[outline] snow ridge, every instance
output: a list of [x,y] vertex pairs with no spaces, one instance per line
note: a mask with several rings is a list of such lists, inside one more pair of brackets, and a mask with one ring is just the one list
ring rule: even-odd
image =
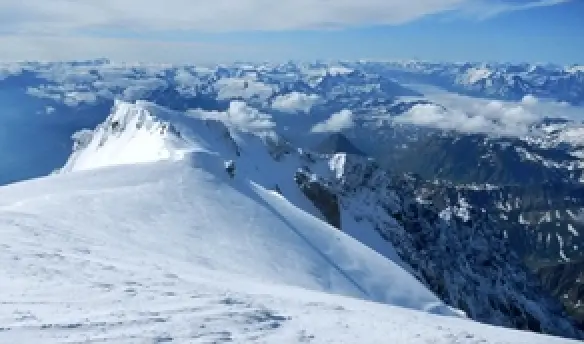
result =
[[[93,169],[102,167],[171,160],[182,160],[188,153],[209,151],[210,147],[215,147],[218,138],[210,134],[215,134],[219,136],[230,137],[227,128],[217,121],[199,119],[181,114],[144,101],[138,101],[131,103],[117,100],[111,114],[104,123],[99,126],[93,131],[84,131],[76,133],[73,137],[75,141],[74,152],[61,171],[66,172]],[[191,130],[202,126],[215,127],[215,132],[207,130],[199,130],[196,134]],[[235,148],[232,141],[231,149]]]

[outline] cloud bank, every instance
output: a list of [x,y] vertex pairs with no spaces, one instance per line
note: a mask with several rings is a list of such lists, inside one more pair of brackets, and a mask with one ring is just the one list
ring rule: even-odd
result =
[[242,131],[251,132],[270,131],[276,126],[269,114],[260,113],[258,110],[248,106],[244,101],[232,101],[226,112],[216,111],[190,110],[189,113],[194,116],[202,118],[218,120],[224,123],[229,127]]
[[521,136],[527,134],[539,134],[532,126],[546,117],[555,118],[563,118],[576,121],[584,121],[584,115],[581,107],[544,99],[539,99],[532,95],[525,95],[521,101],[510,101],[492,100],[468,96],[446,91],[436,87],[424,85],[417,85],[412,88],[423,94],[425,99],[441,106],[429,104],[415,106],[409,111],[400,116],[393,118],[395,123],[410,124],[445,130],[453,130],[468,133],[479,133],[508,136]]
[[393,120],[397,123],[411,124],[445,130],[453,130],[466,133],[480,133],[507,136],[521,136],[527,134],[539,134],[533,126],[545,117],[565,118],[573,120],[580,120],[581,108],[555,102],[541,100],[531,95],[527,95],[519,102],[495,101],[450,94],[452,95],[434,97],[436,101],[445,106],[439,106],[431,104],[416,105],[409,111]]
[[149,2],[147,6],[140,0],[89,0],[81,1],[59,0],[25,0],[16,2],[11,0],[1,0],[0,5],[0,27],[15,32],[63,32],[68,30],[106,28],[138,30],[187,30],[210,31],[267,30],[284,30],[314,28],[336,28],[364,24],[400,24],[431,14],[455,9],[469,0],[423,0],[413,1],[389,0],[337,0],[333,1],[307,0],[286,1],[256,0],[237,1],[225,0],[206,1],[202,0],[170,0]]
[[272,108],[283,112],[292,113],[304,112],[305,113],[309,112],[312,108],[320,99],[320,97],[316,95],[309,95],[297,92],[292,92],[287,94],[277,96],[272,103]]
[[472,112],[466,112],[459,109],[446,110],[439,106],[431,104],[416,105],[409,111],[395,120],[394,122],[412,124],[446,130],[453,130],[466,133],[481,133],[508,136],[520,136],[526,134],[530,131],[530,126],[536,122],[540,118],[536,115],[530,112],[521,106],[505,106],[502,102],[492,101],[484,107]]
[[353,114],[350,110],[345,110],[335,113],[328,119],[322,122],[316,124],[311,130],[314,134],[315,133],[338,132],[347,129],[351,128],[355,125],[354,121]]

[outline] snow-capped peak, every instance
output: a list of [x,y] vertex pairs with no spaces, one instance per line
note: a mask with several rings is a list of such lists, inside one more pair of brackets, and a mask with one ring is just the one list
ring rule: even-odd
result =
[[492,71],[486,68],[470,68],[463,77],[463,82],[464,82],[471,85],[476,83],[492,75]]
[[573,73],[584,72],[584,65],[573,65],[569,67],[566,67],[565,71],[569,73]]
[[164,160],[179,160],[184,158],[188,153],[218,148],[215,141],[221,135],[226,136],[227,130],[222,124],[215,121],[190,117],[182,113],[178,113],[145,101],[137,101],[133,103],[121,101],[116,101],[110,116],[92,132],[87,130],[76,133],[73,137],[75,141],[74,152],[62,170],[63,172],[83,170],[119,165],[154,162]]

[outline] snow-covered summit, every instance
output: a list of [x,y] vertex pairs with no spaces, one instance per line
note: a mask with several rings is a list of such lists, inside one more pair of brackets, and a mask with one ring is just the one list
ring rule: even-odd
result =
[[110,166],[152,162],[167,160],[181,160],[188,152],[216,150],[222,146],[223,141],[218,141],[218,136],[228,136],[227,128],[219,122],[199,119],[166,109],[149,102],[139,101],[132,103],[117,100],[111,114],[104,123],[100,125],[93,131],[87,130],[79,132],[74,135],[75,144],[74,151],[62,171],[77,171]]
[[490,69],[486,68],[472,68],[468,70],[467,69],[466,73],[462,74],[458,80],[460,83],[467,84],[471,84],[469,85],[475,84],[482,80],[487,78],[493,73]]

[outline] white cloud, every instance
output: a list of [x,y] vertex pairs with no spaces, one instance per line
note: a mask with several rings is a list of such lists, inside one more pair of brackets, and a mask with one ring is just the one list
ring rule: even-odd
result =
[[203,0],[180,0],[150,1],[146,6],[142,0],[88,0],[82,1],[60,0],[24,0],[20,1],[0,0],[0,30],[7,32],[62,32],[81,29],[89,30],[106,28],[112,30],[127,29],[132,31],[165,30],[230,31],[247,30],[279,30],[317,28],[334,28],[358,25],[387,24],[399,24],[411,21],[427,15],[453,10],[480,9],[492,15],[503,12],[559,4],[566,0],[535,0],[521,3],[505,1],[481,0],[420,0],[414,1],[392,0],[337,0],[333,1],[311,0],[280,1],[266,0],[248,0],[244,1],[222,0],[207,1]]
[[394,119],[397,123],[407,123],[447,130],[453,130],[472,133],[481,133],[511,136],[518,136],[528,133],[531,125],[545,117],[566,118],[579,121],[584,119],[581,107],[537,98],[531,95],[527,95],[520,101],[505,101],[491,100],[467,96],[445,91],[431,86],[418,85],[412,86],[414,90],[424,93],[424,98],[442,106],[428,105],[422,105],[416,106],[406,113]]
[[74,107],[79,105],[83,103],[92,104],[96,103],[98,99],[97,95],[92,92],[69,92],[64,95],[64,103],[69,106]]
[[245,102],[239,101],[232,101],[229,108],[224,112],[216,111],[190,110],[189,113],[195,116],[208,119],[213,119],[218,120],[224,123],[229,127],[244,131],[252,132],[265,131],[271,131],[275,126],[271,116],[267,114],[261,113],[258,110],[248,106]]
[[490,101],[485,104],[477,101],[476,106],[464,110],[460,108],[451,108],[445,109],[439,106],[431,104],[416,105],[411,110],[395,119],[395,122],[411,124],[446,130],[453,130],[468,133],[481,133],[508,136],[519,136],[524,135],[530,132],[530,126],[537,122],[541,117],[533,113],[520,104],[509,104],[498,101]]
[[401,116],[395,119],[395,122],[411,124],[446,130],[453,130],[470,133],[490,133],[498,131],[495,123],[482,116],[471,116],[461,111],[447,111],[436,105],[423,104],[415,106],[409,111]]
[[61,91],[60,90],[56,90],[50,89],[46,87],[28,87],[26,91],[27,94],[38,98],[47,99],[51,99],[57,102],[59,102],[63,100],[63,96]]
[[164,80],[153,78],[144,79],[132,80],[128,88],[123,91],[123,99],[128,101],[132,101],[139,100],[145,98],[154,90],[166,87],[168,83]]
[[45,109],[45,113],[49,115],[53,114],[54,112],[55,114],[56,109],[54,107],[50,106],[46,106]]
[[355,125],[353,117],[353,113],[349,110],[346,109],[334,114],[328,119],[322,122],[316,124],[311,130],[312,132],[317,133],[332,132],[336,132],[353,127]]
[[1,20],[0,29],[18,32],[63,32],[69,30],[105,28],[139,30],[193,30],[216,31],[253,30],[279,30],[332,27],[344,27],[348,25],[373,24],[398,24],[410,21],[426,15],[456,8],[469,0],[422,0],[414,1],[390,0],[337,0],[333,1],[311,0],[282,1],[262,0],[250,0],[244,1],[222,0],[209,1],[199,0],[179,0],[151,1],[145,6],[143,0],[90,0],[82,1],[60,0],[25,0],[16,2],[12,0],[1,0],[0,5]]
[[0,81],[5,79],[11,76],[18,75],[22,73],[22,67],[17,63],[0,63]]
[[305,113],[309,112],[312,108],[320,99],[320,97],[316,95],[309,95],[302,93],[296,92],[292,92],[287,94],[277,96],[272,103],[272,107],[277,110],[290,113],[305,112]]
[[573,0],[540,0],[517,2],[498,0],[476,0],[468,3],[463,9],[464,12],[480,19],[487,19],[499,15],[503,13],[527,10],[535,8],[553,6],[565,3]]
[[95,104],[100,98],[111,99],[116,97],[131,101],[147,98],[152,91],[167,87],[168,83],[161,75],[164,67],[159,66],[121,65],[109,65],[94,66],[74,65],[67,63],[52,63],[39,65],[31,64],[22,64],[23,68],[34,71],[48,81],[46,84],[35,87],[28,87],[27,94],[40,98],[51,99],[72,107],[83,103],[88,104]]
[[[316,0],[277,1],[271,0],[179,0],[149,1],[146,6],[143,0],[86,0],[82,1],[66,0],[0,0],[0,45],[4,47],[0,58],[4,60],[46,60],[81,59],[106,56],[116,60],[132,61],[197,62],[225,61],[237,51],[237,59],[244,60],[251,56],[257,57],[257,49],[268,50],[268,46],[247,47],[230,44],[221,45],[208,43],[178,42],[191,40],[195,32],[227,32],[260,30],[273,31],[304,29],[316,29],[345,28],[367,25],[397,25],[413,21],[428,15],[443,13],[462,13],[466,16],[486,18],[505,12],[558,4],[569,0],[534,0],[520,3],[498,0],[418,0],[414,1],[392,0],[336,0],[332,1]],[[173,42],[155,37],[166,37],[173,36]],[[135,39],[105,38],[106,37],[136,37]]]
[[522,98],[521,103],[528,106],[533,106],[537,105],[538,101],[538,100],[535,96],[531,95],[527,95]]

